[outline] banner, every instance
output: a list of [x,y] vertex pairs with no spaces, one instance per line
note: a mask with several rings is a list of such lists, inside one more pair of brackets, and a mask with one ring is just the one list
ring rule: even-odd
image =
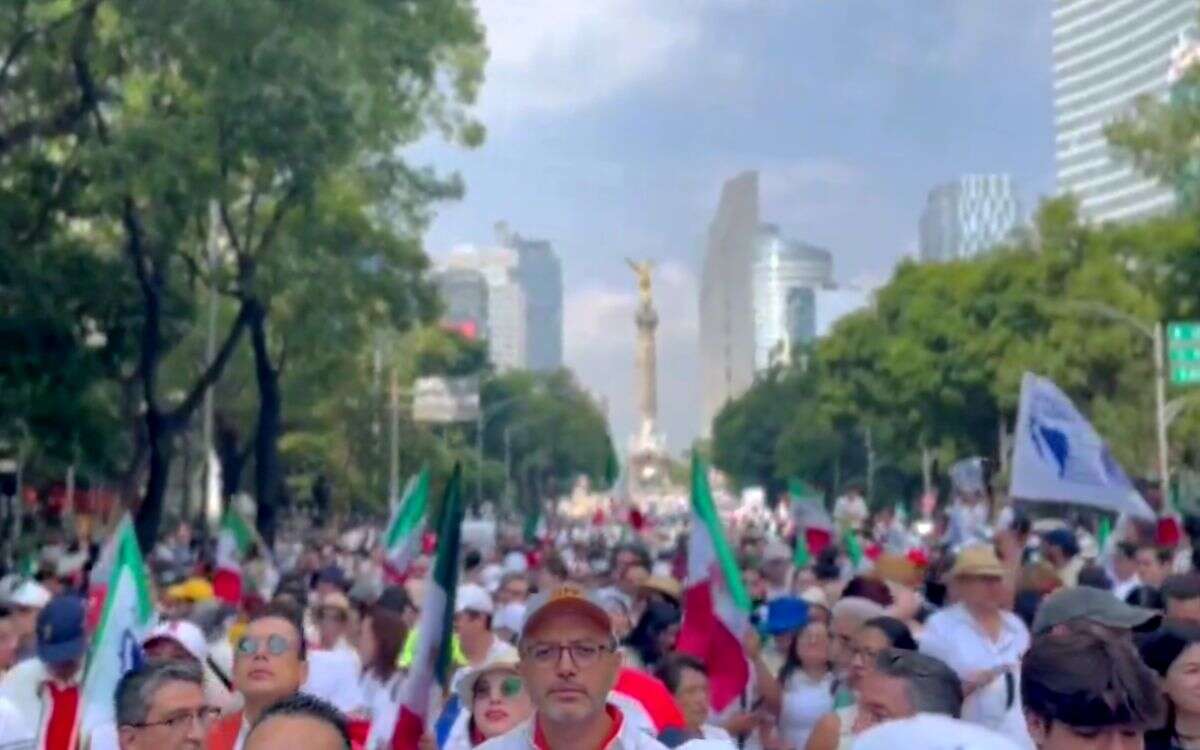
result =
[[1013,499],[1072,503],[1153,520],[1154,513],[1113,457],[1107,445],[1064,393],[1051,380],[1026,372],[1022,382],[1014,445],[1010,495]]
[[417,379],[414,384],[413,416],[415,421],[422,423],[448,424],[477,421],[480,415],[480,384],[477,376],[455,378],[445,377],[427,377]]

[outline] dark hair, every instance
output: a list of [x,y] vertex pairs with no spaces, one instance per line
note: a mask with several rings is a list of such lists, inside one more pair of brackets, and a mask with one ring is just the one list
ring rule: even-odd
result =
[[1022,515],[1016,515],[1013,519],[1010,525],[1011,530],[1016,533],[1022,535],[1029,535],[1032,531],[1032,521],[1028,516]]
[[690,655],[679,653],[674,653],[664,658],[659,664],[655,672],[655,676],[664,683],[668,690],[673,694],[678,689],[684,670],[692,670],[707,676],[708,672],[703,662]]
[[906,681],[909,701],[917,713],[935,713],[959,718],[964,697],[961,679],[942,660],[915,651],[892,648],[881,651],[876,660],[876,667],[881,674]]
[[1183,573],[1168,576],[1163,582],[1161,588],[1161,592],[1165,600],[1184,600],[1200,598],[1200,573]]
[[[796,646],[804,632],[814,624],[824,626],[828,632],[828,626],[825,622],[810,620],[800,630],[790,635],[787,642],[787,648],[784,662],[776,676],[780,686],[786,689],[786,684],[792,675],[801,668],[800,659],[796,652]],[[828,669],[832,670],[832,662],[827,662]]]
[[1101,590],[1110,591],[1112,587],[1112,582],[1104,569],[1096,565],[1092,564],[1083,567],[1078,574],[1078,586],[1095,588]]
[[1140,585],[1131,591],[1126,597],[1126,603],[1132,605],[1152,609],[1161,610],[1165,608],[1165,601],[1160,591],[1152,587],[1145,585]]
[[266,709],[257,720],[247,735],[247,739],[273,718],[294,716],[312,719],[325,724],[336,730],[346,750],[351,750],[352,746],[346,716],[333,705],[317,697],[304,693],[298,693],[277,702]]
[[281,619],[289,623],[296,631],[298,643],[298,656],[301,661],[306,661],[307,655],[307,644],[304,634],[303,619],[299,610],[283,602],[274,601],[261,609],[247,622],[247,626],[264,619]]
[[167,683],[176,682],[188,683],[198,687],[203,687],[203,675],[199,663],[190,661],[162,661],[150,662],[123,675],[118,682],[114,695],[115,721],[118,726],[135,726],[144,722],[148,715],[155,693]]
[[862,628],[870,627],[881,631],[888,639],[891,648],[908,651],[915,651],[919,648],[907,625],[898,619],[888,616],[879,616],[868,620],[863,624]]
[[659,636],[671,626],[681,621],[680,609],[673,604],[662,600],[649,602],[642,616],[627,638],[626,643],[637,652],[647,670],[651,670],[666,655],[661,653],[657,642]]
[[395,613],[402,616],[407,610],[414,607],[412,600],[408,593],[403,587],[393,585],[385,588],[376,603],[376,607],[382,608]]
[[1137,551],[1148,550],[1152,551],[1159,564],[1164,565],[1168,564],[1172,561],[1174,554],[1173,550],[1169,548],[1163,547],[1153,544],[1144,544],[1139,547]]
[[1142,662],[1130,643],[1088,631],[1074,631],[1059,635],[1052,634],[1036,638],[1022,661],[1021,694],[1025,709],[1048,724],[1058,721],[1070,726],[1095,728],[1129,726],[1144,731],[1159,727],[1164,716],[1164,701],[1155,676]]
[[472,571],[477,568],[482,564],[482,554],[477,550],[472,548],[467,550],[463,556],[463,567],[464,571]]
[[561,555],[556,551],[550,551],[544,557],[541,563],[542,569],[558,578],[565,580],[569,577],[569,571]]
[[1131,542],[1123,541],[1116,544],[1115,548],[1119,555],[1127,559],[1135,559],[1138,548],[1136,544]]
[[843,590],[842,597],[855,597],[867,599],[885,607],[890,606],[894,600],[890,591],[885,583],[877,579],[863,576],[857,576],[849,581]]
[[398,657],[408,636],[408,631],[400,614],[391,609],[376,605],[368,610],[367,615],[371,631],[377,646],[375,657],[370,663],[364,665],[365,670],[375,675],[381,682],[386,683],[397,671]]
[[613,547],[609,562],[609,570],[615,572],[617,557],[623,552],[630,552],[638,557],[637,563],[649,570],[652,566],[652,561],[649,553],[646,548],[640,545],[632,543],[624,543]]
[[838,561],[838,557],[839,551],[835,546],[831,546],[824,549],[817,557],[816,562],[813,568],[813,572],[818,581],[832,581],[840,578],[840,567]]
[[[1188,647],[1200,642],[1200,626],[1194,623],[1177,620],[1164,620],[1159,629],[1145,636],[1140,642],[1139,649],[1143,662],[1164,678],[1171,666]],[[1167,715],[1163,728],[1146,733],[1146,746],[1152,750],[1167,750],[1174,747],[1176,718],[1174,704],[1166,697]]]

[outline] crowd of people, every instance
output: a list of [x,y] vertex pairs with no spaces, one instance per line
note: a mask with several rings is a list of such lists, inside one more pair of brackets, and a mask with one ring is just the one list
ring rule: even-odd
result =
[[[944,521],[919,528],[888,511],[871,516],[853,496],[835,505],[833,543],[801,560],[795,549],[806,530],[784,520],[725,525],[751,607],[741,645],[750,677],[738,698],[718,712],[712,706],[713,663],[679,645],[688,612],[686,528],[677,538],[650,524],[612,543],[609,529],[564,526],[534,545],[501,527],[493,544],[464,549],[453,606],[452,679],[433,690],[419,746],[425,750],[548,748],[655,750],[662,747],[833,750],[852,748],[1200,749],[1200,575],[1193,560],[1194,524],[1171,519],[1149,524],[1122,518],[1107,535],[1090,518],[1033,519],[1009,509],[995,514],[985,493],[959,488]],[[0,748],[129,750],[401,747],[395,735],[428,589],[429,549],[398,574],[387,566],[374,533],[340,534],[317,530],[283,534],[272,561],[277,580],[250,561],[243,591],[231,602],[214,584],[212,549],[181,525],[147,555],[157,613],[114,693],[112,724],[80,736],[81,682],[96,621],[87,597],[95,549],[49,537],[36,572],[0,579]]]

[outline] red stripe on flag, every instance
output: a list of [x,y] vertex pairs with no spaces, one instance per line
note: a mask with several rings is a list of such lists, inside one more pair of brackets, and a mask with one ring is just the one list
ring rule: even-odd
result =
[[739,697],[749,681],[749,668],[741,642],[716,615],[710,580],[705,580],[684,590],[683,619],[677,643],[677,650],[700,659],[708,668],[712,706],[718,713]]
[[406,705],[402,705],[393,734],[391,748],[393,750],[418,750],[420,740],[424,733],[424,720],[416,714]]

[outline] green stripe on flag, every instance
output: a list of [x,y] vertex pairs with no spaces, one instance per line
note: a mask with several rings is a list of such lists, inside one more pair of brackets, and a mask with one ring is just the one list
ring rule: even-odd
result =
[[734,556],[726,538],[713,501],[708,481],[707,468],[702,459],[694,452],[692,463],[692,507],[706,526],[731,598],[739,609],[748,614],[751,610],[751,601],[746,591]]
[[800,569],[807,567],[811,562],[811,557],[806,538],[805,529],[797,528],[793,556],[793,564],[795,568]]
[[254,535],[247,523],[240,513],[231,505],[225,512],[221,525],[221,531],[228,532],[233,536],[239,552],[243,555],[247,554],[253,543]]
[[[105,600],[99,623],[91,643],[93,649],[102,641],[98,635],[106,632],[118,599],[116,594],[121,578],[125,574],[129,574],[133,581],[137,599],[137,617],[140,622],[147,623],[154,613],[154,606],[150,591],[148,576],[132,523],[125,523],[118,526],[119,539],[105,595]],[[89,657],[87,663],[89,668],[95,660]]]
[[843,542],[847,556],[852,564],[856,569],[861,565],[864,555],[861,545],[857,536],[853,530],[847,529],[843,535]]
[[401,501],[401,506],[387,532],[385,540],[385,548],[392,549],[416,529],[423,520],[427,512],[430,483],[430,470],[426,466],[410,481]]
[[445,490],[439,527],[438,544],[433,572],[433,580],[445,593],[445,609],[443,615],[443,631],[439,643],[435,677],[443,687],[447,686],[453,664],[452,655],[452,641],[456,592],[459,564],[461,529],[464,517],[464,509],[461,496],[461,465],[456,465]]

